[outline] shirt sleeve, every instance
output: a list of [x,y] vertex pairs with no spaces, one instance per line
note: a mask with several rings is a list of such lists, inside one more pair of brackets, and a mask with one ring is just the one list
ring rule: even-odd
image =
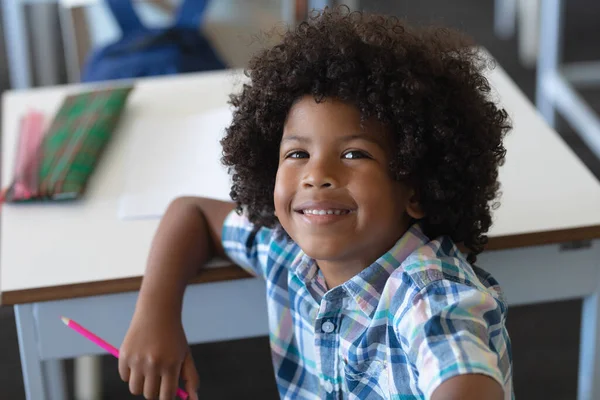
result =
[[476,373],[491,376],[507,391],[507,384],[500,367],[506,348],[498,349],[494,338],[498,335],[504,336],[504,318],[503,313],[495,298],[490,294],[482,290],[463,284],[440,279],[429,284],[414,295],[411,303],[404,314],[396,322],[400,342],[406,346],[408,358],[418,372],[418,386],[428,399],[437,387],[446,380],[457,375]]
[[226,255],[238,265],[254,275],[264,278],[267,262],[270,242],[273,234],[271,229],[258,227],[251,223],[246,216],[240,215],[234,210],[229,213],[224,222],[222,233],[222,242]]

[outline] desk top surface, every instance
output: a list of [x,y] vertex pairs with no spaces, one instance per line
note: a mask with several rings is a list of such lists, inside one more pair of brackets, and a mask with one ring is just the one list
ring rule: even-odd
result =
[[[128,101],[127,108],[112,141],[90,183],[84,200],[61,204],[3,205],[0,217],[0,285],[3,303],[10,304],[128,291],[138,289],[151,240],[159,220],[122,221],[117,218],[118,200],[124,189],[128,128],[136,119],[148,116],[185,117],[225,105],[229,94],[242,84],[238,72],[226,71],[139,80]],[[499,174],[502,187],[501,207],[494,212],[494,225],[490,232],[490,249],[507,248],[594,238],[600,237],[600,184],[554,130],[548,127],[531,104],[505,72],[498,66],[487,74],[495,90],[494,99],[499,100],[510,114],[514,128],[506,139],[507,159]],[[85,86],[71,85],[5,93],[3,98],[2,153],[2,188],[11,182],[19,119],[29,107],[39,110],[50,116],[57,110],[66,94],[82,90]],[[196,281],[215,281],[247,277],[235,266],[204,270]]]

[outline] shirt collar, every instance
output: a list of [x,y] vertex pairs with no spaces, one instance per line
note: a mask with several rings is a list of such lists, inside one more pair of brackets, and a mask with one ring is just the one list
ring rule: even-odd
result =
[[426,244],[429,240],[422,231],[421,225],[417,223],[412,225],[390,250],[368,267],[342,285],[345,289],[354,299],[362,311],[371,319],[376,310],[382,293],[389,277],[402,263],[406,258],[418,248]]
[[[402,263],[408,256],[418,248],[427,243],[429,239],[425,236],[419,223],[414,223],[395,244],[392,248],[373,263],[348,281],[341,285],[349,295],[353,298],[364,313],[371,318],[377,307],[380,297],[389,277]],[[316,262],[301,250],[292,264],[292,270],[308,287],[319,278],[319,271]],[[323,293],[327,290],[323,288]]]

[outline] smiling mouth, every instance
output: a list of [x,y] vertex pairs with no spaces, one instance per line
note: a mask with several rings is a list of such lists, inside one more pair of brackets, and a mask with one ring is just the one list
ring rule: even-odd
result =
[[303,210],[298,210],[299,213],[306,215],[322,216],[327,215],[335,215],[337,216],[344,215],[348,214],[352,212],[351,210],[343,209],[305,209]]

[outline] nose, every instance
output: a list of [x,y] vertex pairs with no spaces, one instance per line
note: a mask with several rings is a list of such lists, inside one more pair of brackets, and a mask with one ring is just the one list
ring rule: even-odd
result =
[[320,160],[315,158],[311,158],[310,162],[305,165],[305,172],[302,181],[302,187],[306,189],[313,188],[334,188],[338,187],[339,183],[337,178],[337,174],[335,166],[325,160]]

